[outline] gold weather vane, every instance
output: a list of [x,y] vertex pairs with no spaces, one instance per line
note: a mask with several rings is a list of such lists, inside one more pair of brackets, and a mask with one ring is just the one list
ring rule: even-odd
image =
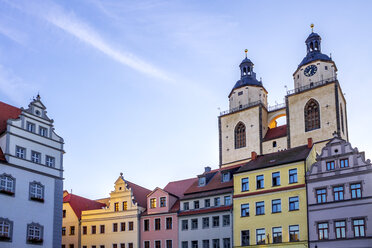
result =
[[313,22],[310,26],[313,33],[313,31],[314,25]]
[[247,59],[247,55],[248,49],[245,49],[245,56]]

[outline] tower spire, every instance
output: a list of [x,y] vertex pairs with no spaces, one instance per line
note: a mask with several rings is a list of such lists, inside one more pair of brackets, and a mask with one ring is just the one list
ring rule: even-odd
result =
[[245,49],[245,58],[247,58],[247,55],[248,49]]
[[313,33],[314,24],[312,22],[310,25],[312,33]]

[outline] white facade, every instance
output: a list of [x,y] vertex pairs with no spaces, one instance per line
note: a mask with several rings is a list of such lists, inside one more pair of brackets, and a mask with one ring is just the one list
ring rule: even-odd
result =
[[[53,121],[47,117],[45,107],[38,97],[30,103],[28,109],[20,108],[20,114],[17,119],[8,119],[6,129],[0,136],[0,146],[7,162],[0,162],[0,178],[2,182],[0,193],[0,202],[5,203],[0,205],[0,222],[5,221],[9,228],[9,239],[0,241],[0,247],[32,247],[36,244],[40,247],[61,247],[62,208],[63,190],[63,139],[54,132]],[[8,185],[3,184],[10,181]]]

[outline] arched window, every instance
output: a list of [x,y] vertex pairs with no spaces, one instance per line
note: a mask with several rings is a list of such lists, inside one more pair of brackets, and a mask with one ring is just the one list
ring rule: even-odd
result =
[[315,50],[319,50],[318,43],[319,42],[315,41]]
[[246,130],[245,125],[241,122],[239,122],[235,128],[235,149],[241,148],[246,146]]
[[305,132],[320,128],[320,114],[319,105],[317,101],[313,99],[310,99],[307,103],[304,110],[305,120]]
[[344,122],[343,111],[342,106],[340,103],[340,108],[341,116],[340,114],[341,118],[341,123],[342,131],[344,134]]

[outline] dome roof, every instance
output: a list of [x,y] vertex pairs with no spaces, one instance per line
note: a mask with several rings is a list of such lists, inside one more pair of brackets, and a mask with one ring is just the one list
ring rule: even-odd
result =
[[308,42],[309,40],[316,39],[321,39],[320,35],[316,33],[312,32],[308,37],[305,42]]
[[253,64],[251,60],[246,57],[245,60],[244,58],[240,64],[241,65],[245,63],[249,63]]
[[298,66],[298,67],[302,67],[301,66],[309,63],[313,61],[319,60],[326,61],[332,61],[332,59],[327,55],[323,54],[320,52],[314,51],[316,52],[311,52],[306,55],[302,61]]
[[244,77],[237,81],[232,90],[234,90],[241,87],[246,86],[263,86],[261,81],[258,81],[256,78],[252,77]]

